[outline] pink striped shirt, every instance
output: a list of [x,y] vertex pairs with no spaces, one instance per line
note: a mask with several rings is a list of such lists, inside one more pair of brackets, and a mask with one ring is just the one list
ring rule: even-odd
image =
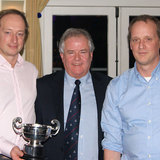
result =
[[17,62],[14,68],[13,69],[9,63],[8,63],[4,57],[0,55],[0,154],[4,154],[5,155],[10,156],[10,152],[12,148],[16,145],[20,147],[20,149],[23,149],[23,146],[25,142],[22,137],[21,137],[14,132],[12,128],[12,120],[16,117],[21,117],[24,124],[25,123],[34,123],[35,121],[34,104],[36,96],[36,80],[38,73],[37,68],[36,70],[35,66],[28,62],[24,61],[22,57],[19,54]]

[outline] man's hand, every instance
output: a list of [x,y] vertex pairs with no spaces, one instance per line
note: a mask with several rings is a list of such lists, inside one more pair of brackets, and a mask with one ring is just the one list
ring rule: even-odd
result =
[[25,154],[20,150],[18,146],[14,146],[16,147],[13,147],[10,153],[11,158],[14,160],[22,160],[24,159],[20,158],[21,157]]

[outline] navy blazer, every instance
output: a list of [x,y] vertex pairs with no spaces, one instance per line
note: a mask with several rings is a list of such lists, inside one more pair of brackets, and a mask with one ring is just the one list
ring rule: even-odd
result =
[[[60,71],[49,75],[47,75],[37,80],[37,97],[35,105],[36,117],[36,122],[42,124],[51,125],[51,123],[50,123],[52,119],[56,119],[60,121],[61,127],[59,133],[51,138],[48,139],[44,144],[44,155],[46,160],[64,160],[63,145],[64,147],[64,118],[63,99],[64,77],[64,71]],[[103,74],[96,72],[91,72],[94,89],[96,98],[98,115],[98,132],[99,154],[99,160],[103,160],[103,152],[101,144],[102,138],[103,140],[103,135],[102,130],[100,125],[101,117],[101,112],[107,86],[111,78]]]

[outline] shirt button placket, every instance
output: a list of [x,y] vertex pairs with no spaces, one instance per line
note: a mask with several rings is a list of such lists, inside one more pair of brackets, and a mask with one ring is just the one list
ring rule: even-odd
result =
[[151,157],[151,155],[149,153],[148,156],[149,160]]
[[151,86],[148,85],[147,87],[148,93],[148,99],[147,106],[149,107],[148,110],[149,111],[148,114],[148,124],[146,125],[148,125],[147,129],[148,127],[147,131],[148,129],[147,133],[149,133],[145,136],[147,136],[147,142],[148,140],[147,144],[148,148],[147,146],[148,150],[147,148],[148,154],[148,159],[151,159],[151,152],[150,154],[151,150],[151,145],[152,131],[152,102],[150,98],[151,98]]

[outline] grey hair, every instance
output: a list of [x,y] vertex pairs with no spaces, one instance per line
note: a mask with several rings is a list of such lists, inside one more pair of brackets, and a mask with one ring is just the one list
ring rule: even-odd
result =
[[88,43],[90,50],[90,52],[93,52],[95,48],[94,45],[93,41],[90,34],[85,30],[84,29],[76,28],[70,28],[66,30],[63,34],[60,40],[59,45],[59,51],[60,53],[64,53],[64,49],[65,45],[64,43],[66,39],[67,40],[68,38],[80,36],[82,35],[88,39]]

